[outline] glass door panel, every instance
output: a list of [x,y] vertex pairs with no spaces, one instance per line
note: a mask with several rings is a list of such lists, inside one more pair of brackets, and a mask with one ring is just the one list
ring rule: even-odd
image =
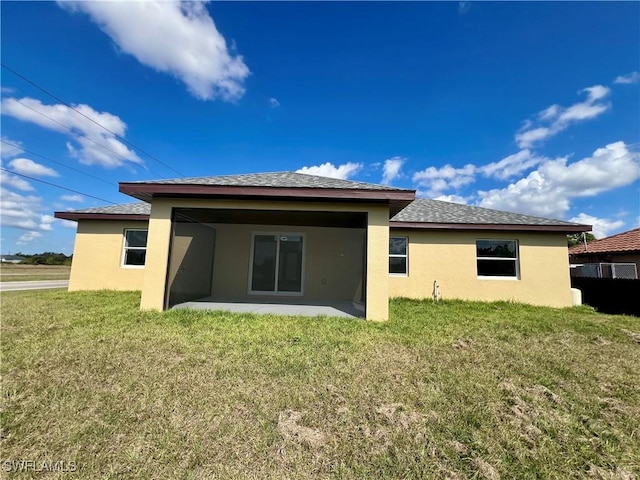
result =
[[255,235],[254,240],[254,244],[251,291],[271,292],[275,291],[276,285],[276,265],[278,238],[276,235]]
[[278,282],[277,289],[281,292],[294,292],[298,293],[302,291],[302,253],[303,241],[302,236],[297,235],[280,236],[279,260],[278,269]]
[[302,293],[303,247],[303,235],[261,234],[255,234],[253,238],[253,255],[250,285],[250,291],[254,293],[293,294]]

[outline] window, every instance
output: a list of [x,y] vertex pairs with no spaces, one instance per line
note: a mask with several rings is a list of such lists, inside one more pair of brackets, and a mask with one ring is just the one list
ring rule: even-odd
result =
[[389,273],[397,275],[407,275],[408,271],[408,237],[389,237]]
[[261,294],[298,295],[302,293],[303,265],[304,250],[303,245],[304,236],[302,234],[254,233],[253,238],[253,243],[249,287],[250,293]]
[[122,266],[127,267],[142,267],[145,265],[147,238],[148,230],[142,230],[126,229],[124,232],[124,242]]
[[482,277],[517,278],[519,274],[518,259],[518,246],[516,240],[476,240],[477,262],[477,276]]

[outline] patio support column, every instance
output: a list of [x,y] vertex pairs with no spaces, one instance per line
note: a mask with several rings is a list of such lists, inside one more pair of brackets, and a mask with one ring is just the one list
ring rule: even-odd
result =
[[153,200],[149,222],[145,268],[141,305],[141,310],[163,310],[166,287],[167,270],[169,255],[169,249],[171,230],[171,203],[163,200]]
[[366,316],[367,320],[382,321],[388,320],[389,308],[388,262],[389,248],[389,210],[388,206],[377,206],[368,209],[367,241]]

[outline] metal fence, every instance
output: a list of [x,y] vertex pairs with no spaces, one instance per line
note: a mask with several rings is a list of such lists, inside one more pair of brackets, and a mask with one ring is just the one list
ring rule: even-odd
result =
[[584,264],[574,264],[570,265],[571,269],[571,276],[579,278],[601,278],[624,279],[638,279],[637,267],[635,263],[586,263]]

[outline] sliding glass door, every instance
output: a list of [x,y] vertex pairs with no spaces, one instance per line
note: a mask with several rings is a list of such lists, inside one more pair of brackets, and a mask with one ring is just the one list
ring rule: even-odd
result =
[[261,294],[302,295],[303,261],[304,253],[303,234],[259,233],[254,233],[252,237],[252,244],[251,267],[249,282],[250,293]]

